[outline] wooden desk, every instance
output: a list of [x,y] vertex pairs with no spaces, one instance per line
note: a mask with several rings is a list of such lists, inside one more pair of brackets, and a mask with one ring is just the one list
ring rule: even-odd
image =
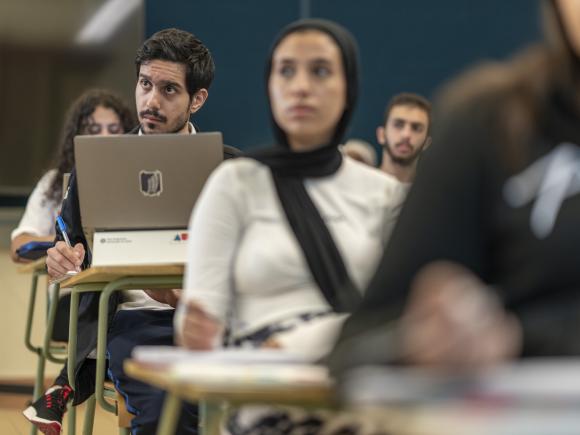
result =
[[[108,311],[109,299],[113,292],[122,290],[148,288],[166,289],[181,288],[184,269],[183,265],[143,265],[139,266],[120,266],[92,267],[60,282],[61,287],[71,287],[71,301],[69,328],[68,373],[69,383],[74,391],[75,385],[74,369],[76,365],[78,314],[78,309],[80,293],[89,292],[100,292],[98,320],[97,353],[97,365],[94,397],[88,405],[85,420],[92,423],[94,416],[94,399],[98,402],[102,408],[116,414],[116,408],[105,400],[104,386],[106,362],[106,350],[108,323]],[[70,421],[74,421],[74,407],[70,407],[69,412]],[[73,433],[70,428],[75,426],[69,423],[69,434]]]
[[291,384],[281,385],[227,386],[223,384],[201,384],[187,383],[169,376],[170,366],[145,364],[130,360],[124,363],[125,372],[134,378],[150,384],[168,392],[157,434],[174,434],[182,400],[190,402],[198,402],[200,407],[200,431],[205,435],[216,435],[220,433],[220,422],[225,413],[223,403],[238,405],[247,404],[264,404],[293,405],[303,407],[310,407],[326,408],[334,406],[334,391],[329,385],[317,385],[307,386]]
[[[348,424],[366,428],[362,433],[369,433],[396,435],[577,435],[580,431],[580,414],[578,407],[580,391],[571,392],[568,387],[563,387],[564,395],[558,399],[551,395],[542,400],[538,394],[527,397],[513,398],[491,395],[487,398],[481,397],[464,396],[461,389],[455,389],[442,397],[436,398],[425,395],[425,400],[397,403],[393,402],[383,403],[366,400],[358,404],[346,401],[341,404],[345,407],[333,420],[341,419]],[[157,434],[168,435],[174,433],[174,425],[168,424],[168,418],[176,422],[181,400],[200,402],[200,411],[209,411],[209,415],[201,413],[203,434],[218,434],[220,421],[225,411],[219,406],[225,401],[237,404],[259,403],[297,405],[311,407],[328,407],[334,405],[334,391],[324,386],[303,387],[290,385],[284,386],[260,385],[238,387],[206,384],[188,384],[170,376],[170,366],[149,365],[129,360],[125,362],[125,370],[129,375],[169,392]],[[570,372],[570,365],[548,367],[537,379],[532,380],[543,392],[545,379],[553,379],[555,383],[565,382],[562,375],[576,378],[568,381],[575,385],[580,368]],[[527,372],[524,368],[522,379],[527,379]],[[516,373],[522,367],[515,365]]]
[[163,276],[182,276],[184,272],[184,265],[143,265],[141,266],[106,266],[92,267],[81,272],[77,275],[68,278],[60,283],[62,287],[74,287],[82,284],[107,283],[126,277],[140,277]]

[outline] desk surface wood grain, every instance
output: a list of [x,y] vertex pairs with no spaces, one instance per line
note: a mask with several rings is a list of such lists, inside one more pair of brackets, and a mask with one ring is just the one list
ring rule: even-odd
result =
[[174,265],[150,265],[128,266],[97,266],[84,270],[78,274],[64,280],[60,283],[61,287],[70,287],[81,284],[85,284],[105,282],[109,282],[122,277],[141,276],[183,275],[184,271],[184,265],[172,264]]
[[266,404],[296,405],[310,407],[329,407],[334,405],[334,390],[329,384],[319,385],[272,384],[238,385],[227,385],[223,383],[189,383],[171,376],[171,365],[146,364],[131,360],[126,360],[124,364],[125,371],[130,376],[169,392],[187,401],[196,402],[201,400],[212,401],[226,401],[233,404],[261,403]]

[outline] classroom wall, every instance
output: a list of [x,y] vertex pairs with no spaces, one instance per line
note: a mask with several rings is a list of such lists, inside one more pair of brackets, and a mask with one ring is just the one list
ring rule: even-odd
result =
[[125,98],[130,107],[134,108],[134,89],[136,79],[134,65],[135,50],[143,40],[143,9],[138,9],[111,39],[101,44],[86,46],[75,45],[71,39],[58,44],[42,40],[28,41],[6,39],[0,30],[0,147],[2,154],[0,161],[0,206],[20,205],[42,175],[53,163],[53,158],[58,149],[65,114],[72,102],[88,88],[95,87],[110,89]]
[[282,1],[260,0],[167,0],[163,2],[145,0],[145,32],[148,36],[164,27],[179,27],[193,32],[203,40],[213,53],[216,63],[216,77],[206,106],[194,118],[203,131],[222,130],[227,143],[244,149],[271,142],[270,127],[264,90],[263,67],[270,43],[277,32],[283,25],[304,15],[333,19],[347,26],[358,39],[361,54],[362,76],[361,94],[350,135],[375,143],[374,132],[381,119],[387,99],[393,94],[402,91],[414,91],[432,97],[436,88],[468,65],[483,59],[503,59],[520,47],[540,38],[537,0],[491,0],[484,2],[457,0],[426,1],[422,0],[407,0],[403,2],[384,0],[286,0]]

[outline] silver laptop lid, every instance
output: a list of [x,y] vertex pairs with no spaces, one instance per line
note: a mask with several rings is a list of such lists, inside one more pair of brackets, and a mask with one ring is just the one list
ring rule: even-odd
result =
[[195,202],[207,178],[223,159],[223,146],[221,132],[188,135],[174,134],[153,135],[85,136],[75,136],[75,155],[81,215],[84,231],[103,230],[186,228]]

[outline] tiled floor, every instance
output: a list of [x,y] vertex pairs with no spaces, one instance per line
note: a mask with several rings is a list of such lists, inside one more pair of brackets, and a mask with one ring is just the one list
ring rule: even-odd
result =
[[[0,435],[28,435],[30,432],[30,423],[22,416],[21,411],[25,408],[29,398],[23,395],[18,395],[0,394]],[[108,435],[118,433],[117,421],[116,416],[101,409],[97,406],[94,426],[93,435]],[[77,410],[76,433],[81,434],[85,408],[82,404]],[[63,434],[67,434],[66,414],[65,419]]]

